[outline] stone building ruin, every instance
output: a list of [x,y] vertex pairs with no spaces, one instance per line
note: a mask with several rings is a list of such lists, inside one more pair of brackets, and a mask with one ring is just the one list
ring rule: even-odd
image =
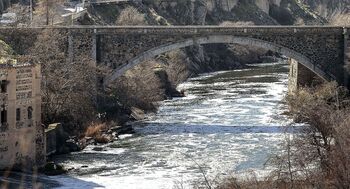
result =
[[45,163],[46,157],[45,144],[44,129],[41,124],[41,97],[40,86],[41,78],[40,65],[35,65],[30,63],[17,61],[17,59],[5,57],[0,57],[0,170],[14,169],[17,170],[24,170],[31,169],[36,166],[41,166]]

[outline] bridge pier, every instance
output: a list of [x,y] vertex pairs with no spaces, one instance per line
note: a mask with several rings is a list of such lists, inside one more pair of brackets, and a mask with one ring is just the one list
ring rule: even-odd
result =
[[288,81],[288,94],[295,94],[300,87],[308,86],[312,84],[315,79],[315,77],[319,77],[317,75],[306,67],[295,60],[290,58],[288,61],[290,66],[289,76]]

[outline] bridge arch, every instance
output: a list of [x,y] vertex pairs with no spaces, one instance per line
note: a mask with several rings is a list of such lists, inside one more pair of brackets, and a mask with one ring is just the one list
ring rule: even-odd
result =
[[221,43],[228,44],[236,44],[245,45],[262,48],[268,50],[280,53],[290,58],[292,58],[309,69],[316,74],[322,78],[330,81],[331,77],[319,68],[315,66],[309,58],[300,53],[285,47],[281,45],[276,44],[266,41],[258,39],[247,37],[239,37],[232,35],[210,35],[210,36],[190,38],[172,43],[161,45],[146,51],[129,60],[128,63],[122,66],[107,77],[104,82],[104,85],[107,86],[127,71],[135,66],[140,64],[143,62],[150,60],[156,56],[170,51],[194,45],[211,44],[217,44]]

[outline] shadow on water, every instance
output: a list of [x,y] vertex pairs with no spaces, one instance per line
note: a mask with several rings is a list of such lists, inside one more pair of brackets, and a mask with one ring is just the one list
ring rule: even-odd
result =
[[68,186],[64,186],[62,182],[58,182],[55,178],[44,175],[38,175],[26,173],[14,172],[9,172],[11,173],[0,171],[0,189],[16,189],[20,188],[27,189],[41,189],[62,188],[60,187],[67,188],[78,188],[91,189],[99,187],[99,188],[104,187],[95,183],[86,181],[71,177],[67,175],[64,176],[66,180],[69,180],[69,183],[74,183],[74,185],[79,186],[81,187]]
[[[262,133],[270,134],[277,133],[283,134],[286,133],[295,133],[299,132],[307,126],[288,127],[290,126],[245,126],[223,125],[198,125],[184,124],[166,123],[168,124],[160,123],[149,123],[147,124],[138,124],[134,129],[143,135],[156,134],[164,134],[179,135],[185,133],[204,134],[202,135],[213,134],[234,134],[255,133],[253,134]],[[147,129],[143,128],[147,127]]]
[[[261,64],[263,65],[250,65],[249,68],[240,70],[228,71],[224,71],[219,74],[213,75],[207,78],[193,78],[189,80],[193,82],[198,82],[201,84],[209,84],[217,82],[224,82],[237,80],[248,79],[252,79],[249,81],[253,82],[258,81],[263,83],[266,82],[279,81],[277,80],[276,79],[276,74],[281,73],[287,73],[289,70],[288,66],[281,66],[281,64],[269,64],[268,66]],[[266,78],[262,81],[261,78]]]

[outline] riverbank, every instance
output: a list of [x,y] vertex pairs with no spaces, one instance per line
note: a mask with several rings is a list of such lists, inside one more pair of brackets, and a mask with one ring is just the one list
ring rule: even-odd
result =
[[[157,102],[147,102],[153,105],[151,109],[143,109],[136,107],[124,108],[124,111],[119,112],[114,119],[123,121],[109,121],[94,123],[90,124],[85,131],[83,131],[80,135],[74,136],[69,136],[69,134],[65,132],[61,135],[62,138],[58,140],[59,142],[57,145],[58,149],[55,155],[64,154],[72,152],[76,152],[84,150],[87,146],[92,145],[94,150],[99,151],[105,150],[101,146],[112,143],[118,140],[120,135],[130,134],[134,134],[134,131],[132,127],[132,122],[142,122],[146,118],[146,114],[153,113],[157,111],[159,106],[163,103]],[[161,83],[159,86],[163,88],[163,90],[152,91],[151,94],[155,92],[162,92],[168,101],[169,100],[175,98],[184,97],[185,89],[178,88],[178,89],[175,88],[173,82],[169,81],[169,77],[166,71],[158,68],[155,71],[157,78],[156,82]],[[244,65],[245,69],[257,67],[257,65],[248,65]],[[264,57],[261,61],[267,60],[271,60],[271,57]],[[185,77],[181,77],[181,80],[177,80],[179,83],[184,81]]]
[[186,97],[169,99],[161,102],[157,114],[147,115],[148,119],[134,123],[135,134],[119,135],[120,139],[107,144],[91,145],[81,151],[55,156],[53,160],[71,170],[66,174],[49,178],[60,183],[59,189],[65,189],[102,187],[109,188],[150,188],[168,189],[181,185],[190,188],[194,183],[203,182],[203,171],[210,180],[216,177],[224,177],[235,172],[241,172],[252,169],[262,173],[272,169],[263,165],[270,154],[279,153],[279,146],[283,139],[284,126],[289,120],[284,116],[275,116],[286,110],[281,102],[287,89],[288,65],[281,63],[271,63],[267,64],[257,64],[244,69],[203,74],[198,77],[192,78],[177,87],[186,91]]
[[203,176],[196,162],[201,166],[209,178],[230,174],[234,171],[241,171],[249,169],[255,169],[263,172],[269,170],[269,167],[264,168],[264,163],[269,154],[279,150],[278,145],[283,139],[282,135],[283,131],[281,120],[284,120],[285,116],[275,117],[285,110],[280,102],[287,88],[287,82],[288,64],[274,63],[253,65],[248,68],[230,71],[223,71],[207,74],[203,74],[198,77],[192,78],[177,87],[186,91],[186,97],[180,98],[175,98],[161,102],[157,114],[148,115],[148,119],[134,123],[135,134],[119,136],[121,139],[108,144],[87,147],[82,151],[64,155],[56,156],[55,160],[69,168],[74,168],[66,175],[53,178],[65,184],[62,188],[71,188],[71,178],[77,179],[107,188],[141,188],[172,188],[181,183],[189,187],[197,180],[202,181]]
[[234,177],[221,182],[219,189],[241,189],[260,188],[264,189],[273,188],[325,188],[330,189],[337,188],[346,189],[350,187],[350,179],[349,174],[350,160],[348,156],[350,149],[348,146],[350,137],[350,123],[349,119],[350,101],[349,91],[343,87],[339,86],[334,82],[327,82],[314,86],[310,86],[299,89],[295,95],[289,96],[286,99],[289,109],[289,115],[298,123],[306,123],[308,126],[301,130],[300,133],[292,137],[287,138],[285,142],[283,153],[272,158],[272,164],[276,167],[275,170],[265,177],[257,178],[255,174],[249,174],[244,178]]
[[[193,77],[206,70],[197,70],[196,72],[192,72],[189,67],[183,67],[184,70],[176,70],[175,73],[170,73],[175,70],[159,67],[158,63],[151,63],[149,72],[154,72],[147,77],[157,77],[153,80],[153,79],[143,77],[136,79],[129,79],[130,81],[119,81],[122,83],[129,83],[134,80],[137,81],[143,80],[148,81],[154,81],[145,85],[155,85],[159,88],[156,90],[152,90],[142,89],[136,97],[142,99],[140,103],[132,104],[126,102],[132,100],[135,94],[133,90],[125,92],[124,96],[129,96],[127,97],[118,97],[120,103],[128,105],[113,118],[120,121],[109,121],[94,123],[88,126],[84,132],[80,134],[79,139],[76,141],[80,150],[84,149],[87,145],[94,144],[104,144],[112,142],[117,139],[120,134],[133,134],[134,132],[130,124],[135,121],[141,121],[146,118],[145,114],[154,113],[157,111],[161,101],[168,100],[185,96],[185,90],[175,88],[180,84],[186,81],[189,77]],[[279,58],[275,55],[273,56],[263,56],[260,58],[260,62],[277,61],[283,60]],[[145,71],[141,65],[141,68],[136,68],[127,75],[134,77],[139,77],[138,71],[141,70]],[[239,66],[230,69],[244,69],[255,67],[249,64],[239,64]],[[173,61],[174,57],[179,58],[179,54],[175,55],[166,55],[167,61]],[[161,98],[148,98],[147,96],[162,96]],[[223,67],[220,69],[229,69],[228,67]],[[148,93],[146,97],[143,94]],[[183,61],[183,58],[179,59]]]

